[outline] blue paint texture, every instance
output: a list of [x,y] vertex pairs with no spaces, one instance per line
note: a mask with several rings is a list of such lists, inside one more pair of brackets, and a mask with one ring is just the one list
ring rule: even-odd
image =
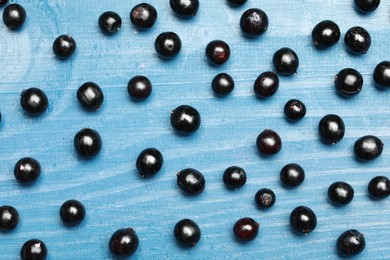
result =
[[[343,231],[353,228],[365,234],[368,247],[355,259],[388,259],[390,250],[390,200],[372,201],[367,194],[367,183],[376,175],[390,176],[390,111],[389,106],[390,92],[378,90],[373,84],[372,72],[379,61],[390,60],[389,1],[383,1],[374,13],[367,15],[358,14],[351,1],[286,0],[262,1],[249,0],[242,8],[232,8],[223,0],[201,0],[198,15],[191,20],[181,20],[174,15],[167,0],[147,0],[158,10],[158,19],[153,28],[145,33],[131,27],[129,12],[138,1],[44,0],[14,1],[25,7],[28,17],[21,30],[13,32],[0,23],[1,78],[0,83],[0,110],[3,116],[0,129],[0,204],[13,206],[19,210],[21,221],[13,232],[0,232],[0,259],[18,259],[22,244],[33,237],[43,240],[48,247],[48,259],[113,259],[107,247],[111,234],[119,228],[132,227],[139,235],[140,245],[134,257],[140,259],[233,259],[337,259],[335,241]],[[279,92],[265,101],[254,97],[253,82],[262,71],[273,70],[272,56],[280,47],[291,47],[300,57],[298,75],[281,78]],[[193,136],[183,137],[174,133],[169,120],[170,111],[183,103],[196,107],[202,116],[202,126]],[[258,39],[247,39],[240,33],[239,20],[242,13],[250,7],[262,8],[269,16],[269,30]],[[84,127],[96,128],[103,140],[103,149],[96,158],[89,160],[79,158],[73,148],[73,136]],[[342,37],[337,45],[326,51],[316,51],[311,42],[311,30],[318,22],[330,18],[340,26]],[[335,92],[333,80],[338,71],[347,67],[356,68],[364,76],[364,85],[360,94],[350,99],[341,98]],[[19,104],[21,90],[31,87],[41,87],[49,97],[50,105],[44,117],[32,118],[24,114]],[[333,112],[344,118],[347,133],[339,144],[329,146],[320,142],[317,129],[320,117]],[[151,179],[141,179],[136,172],[135,161],[139,153],[146,147],[157,147],[164,155],[164,165],[160,173]],[[289,213],[298,205],[310,206],[318,216],[318,227],[307,236],[298,236],[291,232],[289,225]],[[206,177],[206,189],[200,196],[184,196],[176,184],[176,172],[188,167],[197,168]],[[173,227],[181,218],[190,218],[197,222],[203,233],[198,245],[191,249],[181,249],[173,238]],[[365,56],[348,55],[343,42],[344,34],[351,26],[364,26],[372,35],[372,46]],[[353,158],[353,144],[360,137],[367,134],[377,135],[384,143],[383,155],[372,162],[362,163]],[[100,84],[105,96],[103,107],[96,113],[85,112],[77,102],[76,91],[87,80]],[[172,61],[160,60],[154,50],[154,39],[163,31],[174,31],[181,37],[183,46],[180,54]],[[42,174],[34,185],[25,187],[18,184],[13,175],[13,167],[18,160],[26,156],[35,157],[42,165]],[[67,228],[60,222],[59,207],[68,199],[77,199],[84,203],[87,211],[86,219],[79,227]],[[283,148],[279,154],[265,158],[258,154],[255,143],[258,133],[269,128],[278,132],[283,140]],[[355,190],[355,199],[346,207],[334,208],[327,200],[327,187],[335,181],[348,181]],[[210,66],[205,59],[204,50],[208,42],[216,39],[225,40],[231,47],[231,58],[225,65],[218,67]],[[246,244],[239,243],[233,238],[232,227],[237,219],[249,216],[260,222],[260,232],[255,240]],[[152,94],[144,103],[134,102],[128,96],[126,87],[129,79],[136,75],[146,75],[154,85]],[[293,162],[298,163],[306,170],[306,181],[296,189],[288,190],[281,186],[278,173],[284,165]],[[77,42],[76,54],[69,60],[61,61],[54,57],[51,44],[59,34],[71,34]],[[243,167],[248,175],[247,185],[236,191],[226,191],[222,181],[223,170],[232,165]],[[123,19],[122,29],[111,38],[99,32],[97,21],[101,13],[110,10],[117,12]],[[226,98],[216,98],[211,91],[211,79],[220,72],[230,73],[236,82],[235,90]],[[298,123],[288,123],[283,114],[283,105],[291,98],[301,99],[307,107],[307,116]],[[270,210],[262,211],[255,206],[254,197],[257,190],[264,187],[274,189],[278,200]]]

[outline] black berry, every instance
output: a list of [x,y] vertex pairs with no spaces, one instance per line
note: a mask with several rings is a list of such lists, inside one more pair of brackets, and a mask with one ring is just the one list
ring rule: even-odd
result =
[[213,41],[212,41],[206,46],[205,53],[208,60],[211,64],[216,65],[216,66],[221,65],[227,62],[230,56],[230,49],[229,45],[225,42],[221,40],[215,40]]
[[198,225],[193,221],[189,219],[183,219],[176,223],[176,224],[174,228],[174,236],[179,244],[184,247],[194,247],[199,241],[201,237],[201,231]]
[[299,64],[299,60],[297,55],[292,49],[288,48],[285,47],[280,49],[276,51],[273,57],[273,63],[275,68],[280,74],[287,75],[293,75],[297,73],[297,71]]
[[289,188],[293,188],[298,186],[304,181],[305,177],[305,173],[303,168],[299,165],[295,163],[291,163],[286,165],[281,169],[280,174],[280,179],[283,185]]
[[346,47],[346,49],[350,52],[354,54],[366,54],[370,47],[371,43],[371,39],[370,35],[367,30],[361,27],[357,26],[351,28],[346,32],[344,40]]
[[390,62],[388,61],[381,61],[375,68],[373,74],[373,78],[376,86],[380,88],[386,89],[390,88]]
[[234,88],[234,81],[232,77],[228,74],[226,73],[220,73],[213,78],[212,83],[212,89],[216,96],[222,97],[226,96],[232,92]]
[[5,205],[0,207],[0,231],[5,230],[11,230],[15,228],[19,222],[20,220],[19,214],[17,210],[13,207],[11,206]]
[[350,97],[358,94],[361,90],[363,86],[363,78],[361,74],[356,70],[351,68],[347,68],[343,69],[336,75],[334,80],[335,84],[336,91],[341,95],[345,97]]
[[121,27],[122,23],[122,20],[120,16],[116,13],[112,11],[108,11],[101,14],[101,15],[98,20],[98,23],[100,28],[103,33],[107,35],[111,35],[119,31]]
[[270,71],[267,71],[260,74],[255,81],[253,88],[254,90],[255,95],[259,98],[267,98],[273,96],[277,91],[279,87],[279,78],[275,73]]
[[354,147],[354,151],[355,155],[358,159],[362,161],[366,161],[375,159],[380,156],[383,150],[383,142],[377,137],[372,135],[368,135],[360,138],[355,142]]
[[26,12],[24,8],[20,5],[16,4],[10,4],[4,9],[3,14],[3,21],[6,27],[12,30],[16,30],[20,28],[22,26],[26,19]]
[[339,142],[344,136],[345,132],[345,125],[343,120],[337,115],[331,114],[329,114],[325,116],[320,120],[318,129],[319,131],[319,135],[321,139],[324,143],[331,144],[335,144]]
[[46,246],[44,242],[40,240],[36,239],[31,239],[23,244],[23,245],[20,252],[20,256],[22,260],[45,260],[47,256],[48,251]]
[[8,0],[0,0],[0,7],[1,7],[7,4],[8,2]]
[[255,239],[258,234],[260,224],[253,219],[248,217],[244,217],[246,218],[242,218],[235,222],[233,229],[233,232],[235,236],[239,241],[244,242],[253,241],[251,240]]
[[77,225],[81,223],[85,217],[86,213],[84,205],[79,201],[77,200],[68,200],[63,203],[63,204],[60,209],[60,212],[59,212],[61,220],[66,224],[72,226]]
[[181,189],[188,194],[194,195],[199,194],[203,192],[205,188],[205,179],[202,173],[195,169],[191,168],[186,168],[188,169],[184,169],[177,173],[177,183],[180,188]]
[[242,15],[240,21],[240,27],[245,36],[252,37],[257,37],[261,35],[267,31],[269,22],[267,14],[262,10],[257,8],[253,8],[246,10]]
[[256,142],[258,151],[263,155],[272,155],[277,153],[281,150],[282,146],[282,142],[280,137],[277,133],[272,130],[270,130],[266,129],[258,135],[257,140]]
[[223,181],[226,187],[230,189],[238,189],[242,187],[246,182],[247,178],[245,170],[240,167],[236,166],[232,166],[227,168],[224,172],[223,177]]
[[160,151],[155,148],[147,148],[142,151],[137,158],[136,163],[136,167],[139,175],[143,178],[151,177],[158,173],[161,168],[163,164],[163,157]]
[[284,109],[284,113],[287,119],[291,121],[292,122],[296,122],[302,119],[306,114],[306,107],[302,101],[295,99],[291,99],[285,104]]
[[338,237],[336,245],[338,253],[342,256],[347,257],[349,257],[357,255],[363,251],[365,249],[366,243],[364,235],[358,231],[353,229],[344,232]]
[[20,102],[21,106],[25,112],[32,116],[36,116],[40,115],[46,111],[48,107],[48,99],[45,93],[45,92],[38,88],[28,88],[30,89],[23,90],[21,94],[21,97]]
[[68,59],[75,52],[76,48],[76,43],[74,39],[69,35],[61,35],[56,38],[53,44],[53,51],[56,56],[61,59]]
[[110,239],[109,244],[109,248],[112,253],[118,256],[122,257],[126,257],[130,256],[135,253],[139,245],[139,240],[137,235],[135,231],[131,228],[127,228],[123,229],[120,229],[113,233],[113,234]]
[[100,136],[98,132],[92,129],[88,128],[84,128],[77,133],[74,138],[74,146],[78,154],[86,158],[90,158],[96,156],[100,151],[102,147],[102,141]]
[[130,19],[135,28],[139,30],[146,30],[152,27],[155,23],[157,19],[157,12],[155,8],[151,5],[147,3],[142,3],[137,5],[131,10],[130,15]]
[[181,105],[173,110],[171,113],[170,119],[172,127],[174,128],[177,133],[184,135],[188,135],[193,133],[199,129],[201,122],[201,117],[199,113],[194,107],[187,105]]
[[166,59],[171,59],[175,57],[180,52],[182,44],[180,38],[176,33],[172,32],[165,32],[163,33],[162,33],[156,38],[155,43],[155,49],[157,53],[161,58]]
[[273,206],[276,200],[276,198],[275,193],[270,189],[265,188],[258,190],[256,194],[255,195],[255,201],[257,205],[260,209],[265,209],[269,208]]
[[229,4],[234,7],[236,7],[241,6],[247,2],[247,0],[227,0],[228,4]]
[[370,180],[369,184],[368,185],[368,191],[370,195],[373,199],[383,199],[389,196],[390,194],[390,181],[387,177],[383,176],[377,176]]
[[317,218],[315,214],[310,208],[304,206],[300,206],[298,207],[297,207],[291,212],[290,217],[290,224],[293,230],[297,233],[301,234],[305,234],[305,235],[311,232],[316,228],[317,222]]
[[80,86],[77,92],[77,98],[80,104],[83,108],[87,110],[92,111],[96,110],[100,108],[104,100],[104,96],[102,91],[100,87],[95,83],[91,82],[87,82]]
[[144,76],[138,75],[139,76],[135,76],[129,80],[127,87],[128,92],[131,98],[135,101],[142,101],[149,97],[152,91],[152,84],[148,78]]
[[182,18],[190,18],[196,16],[197,13],[199,8],[199,1],[197,0],[170,0],[170,5],[172,9],[176,14],[178,16]]
[[328,196],[333,205],[339,206],[349,204],[352,200],[354,196],[354,190],[351,185],[345,182],[339,181],[331,184],[328,189]]
[[354,0],[355,5],[356,9],[362,13],[370,13],[376,10],[380,3],[380,0]]
[[314,46],[320,49],[326,49],[334,45],[339,41],[340,37],[340,30],[337,24],[334,22],[330,20],[324,20],[319,23],[313,28],[312,33],[312,39]]
[[15,164],[14,171],[14,175],[17,181],[23,184],[30,184],[36,181],[40,175],[41,171],[41,167],[40,163],[36,160],[30,157],[26,157],[21,159]]

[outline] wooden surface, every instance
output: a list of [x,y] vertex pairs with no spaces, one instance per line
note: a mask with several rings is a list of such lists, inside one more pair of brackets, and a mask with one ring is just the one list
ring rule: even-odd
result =
[[[390,200],[374,201],[368,197],[366,188],[370,179],[378,175],[390,176],[390,124],[389,105],[390,91],[381,91],[374,87],[372,77],[373,68],[382,60],[390,60],[389,2],[384,0],[372,15],[364,16],[354,10],[352,1],[285,0],[263,1],[249,0],[243,8],[233,9],[222,0],[201,1],[199,13],[194,19],[183,21],[173,15],[167,0],[149,0],[158,10],[158,21],[150,31],[140,33],[130,25],[129,12],[138,1],[44,0],[16,1],[25,7],[28,16],[22,30],[11,32],[0,23],[0,51],[1,55],[0,108],[3,118],[0,128],[0,204],[16,206],[22,218],[18,227],[10,233],[0,232],[1,259],[18,259],[21,246],[27,239],[38,238],[45,242],[49,250],[48,259],[112,259],[107,246],[111,235],[118,228],[129,227],[135,228],[141,243],[135,257],[141,259],[173,258],[214,259],[317,259],[336,258],[335,241],[344,230],[355,228],[366,235],[367,248],[357,259],[388,259],[390,250]],[[280,90],[269,100],[257,100],[253,93],[253,82],[261,72],[272,69],[272,54],[281,47],[291,47],[299,56],[301,64],[296,77],[281,77]],[[180,104],[194,105],[202,115],[202,125],[197,133],[188,138],[174,134],[169,121],[170,111]],[[97,158],[88,161],[78,158],[73,147],[73,136],[84,127],[94,128],[102,135],[103,149]],[[249,7],[259,7],[267,13],[270,23],[268,31],[258,39],[247,39],[240,34],[239,21],[241,14]],[[359,95],[348,100],[336,95],[333,85],[334,75],[344,67],[352,67],[361,72],[364,78],[364,87]],[[41,87],[49,96],[50,106],[45,116],[37,118],[26,117],[19,104],[20,92],[29,87]],[[311,30],[319,21],[333,19],[340,27],[343,37],[336,46],[326,51],[315,50],[311,42]],[[320,143],[317,130],[320,117],[333,112],[343,118],[346,125],[346,135],[339,144],[331,146]],[[157,147],[163,154],[165,162],[159,175],[147,180],[139,178],[135,170],[135,159],[145,147]],[[194,249],[182,249],[175,243],[172,233],[175,223],[182,218],[191,218],[199,224],[203,234],[199,244]],[[382,156],[375,161],[364,163],[354,160],[352,148],[356,139],[367,134],[377,135],[386,144]],[[197,197],[183,196],[176,184],[176,172],[188,167],[196,168],[206,176],[206,191]],[[314,232],[306,236],[297,236],[290,231],[289,213],[298,205],[310,206],[318,216],[318,225]],[[82,110],[76,99],[76,89],[86,81],[94,81],[102,87],[105,97],[103,108],[96,113],[89,113]],[[347,53],[343,41],[344,34],[351,26],[364,26],[372,35],[372,45],[367,55],[354,56]],[[42,174],[38,182],[29,187],[19,186],[13,175],[13,166],[23,156],[35,157],[42,164]],[[163,31],[174,31],[182,38],[182,52],[173,61],[161,61],[154,52],[154,39]],[[58,213],[63,201],[76,198],[84,203],[88,214],[79,227],[67,228],[62,225]],[[283,140],[282,152],[268,159],[258,155],[255,145],[256,136],[267,127],[277,131]],[[327,188],[333,181],[348,181],[355,190],[355,197],[351,204],[342,208],[334,208],[327,200]],[[228,63],[220,67],[212,67],[205,62],[204,49],[208,42],[215,39],[225,40],[231,47],[232,55]],[[231,228],[237,219],[247,216],[255,218],[261,225],[257,239],[247,244],[236,243]],[[153,93],[145,103],[135,103],[129,99],[126,88],[128,80],[135,75],[146,75],[153,84]],[[279,171],[286,163],[297,162],[306,170],[306,180],[298,189],[288,190],[282,187],[279,180]],[[76,54],[68,61],[57,61],[52,52],[52,44],[57,35],[70,33],[78,43]],[[232,165],[242,166],[248,174],[247,184],[239,191],[226,191],[222,181],[223,170]],[[121,31],[113,37],[106,37],[100,33],[97,23],[100,14],[108,10],[116,11],[124,19]],[[231,73],[237,85],[229,97],[220,100],[212,94],[210,83],[213,77],[221,71]],[[283,106],[290,98],[298,98],[306,104],[308,114],[300,123],[288,124],[283,115]],[[257,190],[264,187],[273,189],[277,197],[274,207],[266,211],[257,210],[253,199]]]

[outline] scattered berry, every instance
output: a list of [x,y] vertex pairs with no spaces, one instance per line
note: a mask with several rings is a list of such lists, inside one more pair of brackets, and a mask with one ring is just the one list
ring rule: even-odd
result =
[[36,181],[40,175],[41,171],[41,167],[40,163],[36,160],[30,157],[26,157],[21,159],[15,164],[14,171],[14,175],[17,181],[21,183],[22,184],[30,184]]
[[370,47],[371,43],[371,39],[370,35],[367,30],[361,27],[357,26],[351,28],[346,32],[344,40],[346,47],[348,51],[354,54],[366,54]]
[[221,40],[214,40],[209,43],[206,47],[205,53],[208,60],[211,64],[216,65],[216,66],[221,65],[227,62],[230,56],[230,49],[229,45],[225,42]]
[[101,15],[98,20],[98,23],[100,28],[103,33],[107,35],[111,35],[119,31],[121,27],[122,23],[122,20],[120,16],[116,13],[112,11],[108,11],[101,14]]
[[376,10],[380,3],[380,0],[354,0],[355,5],[356,9],[362,13],[366,13],[364,14],[370,13]]
[[336,245],[337,245],[337,250],[339,254],[345,257],[348,257],[357,255],[362,252],[365,248],[366,244],[364,235],[358,231],[353,229],[344,232],[338,237]]
[[337,115],[331,114],[329,114],[325,116],[320,120],[318,130],[319,128],[319,135],[321,139],[324,143],[331,144],[335,144],[339,142],[344,136],[345,132],[345,128],[344,121]]
[[80,224],[84,219],[86,214],[84,205],[79,201],[77,200],[68,200],[63,203],[63,204],[60,209],[60,212],[59,212],[61,220],[66,224],[72,226]]
[[277,153],[281,150],[282,146],[282,142],[280,137],[277,133],[272,130],[270,130],[266,129],[258,135],[257,140],[256,142],[258,151],[263,155],[273,155]]
[[240,167],[236,166],[232,166],[227,168],[224,172],[223,177],[223,181],[226,187],[230,189],[238,189],[242,187],[246,182],[247,178],[245,170]]
[[268,23],[269,23],[267,14],[262,10],[257,8],[253,8],[246,10],[242,15],[240,21],[240,27],[245,36],[252,37],[257,37],[261,35],[267,31],[268,27]]
[[287,119],[292,122],[296,122],[302,119],[306,114],[306,107],[302,101],[295,99],[291,99],[285,104],[284,109],[284,113]]
[[139,30],[147,30],[152,27],[155,23],[157,19],[157,12],[155,8],[151,5],[147,3],[142,3],[137,5],[131,10],[130,15],[130,19],[135,28]]
[[329,186],[328,191],[328,196],[333,205],[339,206],[349,204],[352,200],[354,196],[354,190],[351,185],[345,182],[337,181],[339,182],[335,182]]
[[201,122],[201,117],[199,113],[194,107],[187,105],[181,105],[172,111],[171,114],[170,119],[172,127],[174,128],[176,132],[183,135],[187,135],[191,134],[195,132],[199,129]]
[[184,169],[177,173],[177,183],[180,188],[181,189],[188,194],[194,195],[199,194],[203,192],[205,188],[205,179],[202,173],[195,169],[191,168],[186,168],[188,169]]
[[266,72],[261,73],[257,78],[254,84],[254,89],[255,95],[259,98],[267,98],[273,96],[277,91],[279,87],[279,78],[275,73],[270,71],[266,71]]
[[23,90],[21,94],[20,104],[24,111],[28,113],[28,114],[32,116],[36,116],[40,115],[46,111],[48,106],[48,99],[45,93],[45,92],[38,88],[28,88],[30,89]]
[[196,16],[197,13],[199,8],[199,1],[197,0],[170,0],[170,4],[171,8],[175,13],[178,16],[185,19],[190,18]]
[[256,238],[258,234],[259,228],[260,225],[254,219],[247,217],[243,218],[242,218],[235,222],[233,229],[233,232],[237,239],[242,242],[246,242],[251,241]]
[[319,23],[313,28],[312,33],[312,39],[315,47],[319,48],[320,49],[326,49],[334,45],[339,41],[340,37],[340,30],[337,24],[334,22],[330,20],[324,20]]
[[177,223],[174,228],[174,236],[179,244],[184,247],[194,247],[199,241],[201,237],[201,231],[198,225],[193,221],[189,219],[183,219],[178,222]]
[[162,33],[156,38],[155,43],[155,49],[157,53],[161,58],[166,59],[171,59],[178,55],[181,49],[182,44],[180,38],[176,33],[172,32],[165,32],[163,33]]
[[10,4],[4,9],[3,14],[3,21],[6,27],[10,29],[11,30],[18,30],[24,23],[26,19],[26,12],[24,8],[20,5],[16,4]]
[[0,7],[2,7],[8,3],[8,0],[0,0]]
[[305,177],[305,173],[303,168],[299,165],[295,163],[291,163],[286,165],[281,169],[280,174],[280,179],[283,185],[289,188],[293,188],[298,186],[304,181]]
[[270,189],[265,188],[258,190],[258,191],[255,195],[255,201],[259,208],[261,209],[265,209],[269,208],[273,206],[276,200],[276,198],[275,193]]
[[100,108],[104,100],[104,96],[102,91],[100,87],[95,83],[91,82],[87,82],[80,86],[77,92],[77,98],[80,104],[83,108],[87,110],[92,111],[96,110]]
[[60,59],[64,60],[70,58],[73,53],[75,52],[76,48],[76,43],[74,39],[69,35],[62,35],[58,37],[54,40],[53,47],[53,51],[56,56]]
[[13,207],[12,206],[4,205],[5,206],[0,206],[0,231],[5,230],[11,230],[15,228],[19,222],[20,220],[19,214],[17,210]]
[[368,185],[368,189],[369,193],[373,199],[383,199],[389,196],[390,194],[390,181],[387,177],[383,176],[379,176],[372,178]]
[[152,91],[152,85],[150,81],[147,77],[138,75],[139,76],[135,76],[129,80],[127,87],[128,92],[131,98],[135,101],[142,101],[149,97]]
[[138,174],[143,178],[151,177],[158,173],[161,168],[163,164],[163,157],[160,151],[155,148],[147,148],[142,151],[137,158],[136,163],[136,167],[138,171]]
[[47,248],[45,244],[45,243],[40,240],[36,239],[31,239],[24,243],[22,247],[20,252],[20,256],[22,260],[45,260],[47,256]]
[[381,61],[375,68],[373,74],[373,78],[376,86],[380,88],[387,89],[389,89],[390,87],[390,62],[388,61]]
[[337,93],[345,97],[351,97],[358,94],[361,90],[363,86],[363,78],[361,74],[356,70],[351,68],[347,68],[343,69],[336,75],[334,80]]
[[135,231],[131,228],[128,228],[124,229],[120,229],[113,233],[113,234],[110,239],[109,244],[109,248],[112,253],[118,256],[122,257],[126,257],[130,256],[135,253],[139,245],[139,240],[137,235]]
[[287,75],[293,75],[297,73],[297,71],[299,64],[299,60],[297,55],[292,49],[288,48],[282,48],[275,52],[275,53],[273,57],[273,63],[275,68],[280,74]]
[[383,143],[378,137],[370,135],[368,135],[360,138],[355,142],[354,147],[354,151],[355,155],[358,159],[362,161],[366,161],[375,159],[380,156],[383,150]]
[[100,151],[102,147],[102,141],[100,136],[98,132],[92,129],[88,128],[84,128],[77,133],[74,138],[74,146],[78,154],[86,158],[91,158],[97,155]]
[[290,224],[293,230],[297,233],[306,235],[307,234],[311,232],[316,228],[317,222],[317,218],[315,214],[310,208],[303,206],[299,206],[294,209],[291,213],[290,218]]
[[247,2],[247,0],[227,0],[228,4],[230,4],[232,6],[237,7],[241,6]]
[[232,92],[234,88],[234,81],[232,77],[228,74],[226,73],[220,73],[213,78],[212,83],[212,89],[216,96],[222,97],[226,96]]

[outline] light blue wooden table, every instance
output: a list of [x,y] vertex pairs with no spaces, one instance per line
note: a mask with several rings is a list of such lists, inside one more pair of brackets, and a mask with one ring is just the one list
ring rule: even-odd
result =
[[[1,78],[0,83],[0,110],[3,116],[0,129],[0,205],[12,205],[19,210],[21,221],[15,230],[8,233],[0,232],[0,259],[18,259],[21,246],[27,239],[38,238],[46,242],[49,259],[112,259],[107,245],[114,230],[130,226],[135,229],[140,239],[140,246],[134,257],[141,259],[173,258],[214,259],[315,259],[336,258],[335,243],[340,233],[353,227],[366,235],[367,248],[357,259],[390,259],[390,200],[374,201],[369,198],[366,188],[370,179],[378,175],[390,176],[390,111],[389,107],[390,91],[381,91],[373,86],[372,71],[378,62],[390,59],[390,3],[385,0],[371,16],[360,15],[354,9],[352,0],[343,1],[289,0],[259,1],[249,0],[243,8],[233,9],[222,0],[201,0],[199,13],[194,19],[183,21],[174,16],[167,0],[148,0],[158,10],[158,21],[150,31],[140,33],[130,25],[129,12],[138,1],[109,1],[22,0],[16,1],[25,7],[28,17],[21,31],[11,32],[1,22],[0,27]],[[298,53],[301,63],[296,77],[281,77],[280,90],[269,100],[257,100],[253,93],[253,82],[261,72],[272,69],[272,54],[281,47],[290,47]],[[197,133],[189,137],[175,135],[169,121],[170,111],[182,103],[197,107],[202,116],[202,125]],[[73,136],[85,126],[99,130],[103,140],[103,148],[97,159],[80,160],[73,149]],[[247,39],[240,34],[239,21],[241,14],[249,7],[259,7],[269,15],[269,30],[259,39]],[[359,95],[350,99],[339,98],[333,86],[334,75],[344,67],[352,67],[361,72],[364,78],[364,87]],[[326,51],[315,50],[311,42],[311,30],[319,21],[332,18],[340,27],[343,37],[336,46]],[[37,86],[46,91],[51,105],[44,116],[37,118],[26,117],[19,104],[21,90]],[[319,141],[317,126],[321,117],[329,113],[339,114],[346,123],[346,136],[338,145],[328,146]],[[160,149],[166,161],[162,170],[156,177],[145,180],[138,177],[134,161],[143,149],[151,146]],[[183,196],[176,184],[176,171],[192,166],[204,173],[207,182],[205,193],[195,197]],[[318,216],[318,225],[314,232],[304,237],[293,234],[289,226],[289,213],[298,205],[310,206]],[[354,159],[352,150],[355,140],[366,134],[378,135],[385,144],[383,155],[375,161],[362,163]],[[76,99],[76,89],[86,81],[94,81],[102,87],[105,97],[103,108],[96,113],[89,113],[82,110]],[[177,246],[172,233],[175,223],[182,218],[190,218],[196,221],[202,230],[202,237],[197,247],[187,250]],[[364,26],[372,35],[372,45],[367,55],[354,56],[347,53],[343,41],[344,34],[351,26]],[[23,156],[35,157],[42,164],[42,174],[38,182],[29,187],[19,186],[13,175],[13,166]],[[154,40],[161,32],[173,30],[182,38],[182,52],[172,61],[160,61],[154,50]],[[83,202],[87,211],[86,219],[79,227],[65,228],[59,218],[59,208],[66,199],[77,199]],[[256,136],[267,127],[277,131],[283,140],[282,152],[269,158],[259,156],[255,144]],[[355,197],[351,204],[343,208],[334,208],[327,200],[327,188],[333,181],[348,181],[355,188]],[[220,67],[209,66],[205,59],[204,48],[213,39],[224,39],[231,47],[232,55],[228,63]],[[231,228],[237,219],[247,216],[255,218],[261,225],[258,237],[247,245],[236,242]],[[135,75],[145,75],[153,82],[153,93],[145,103],[135,103],[129,99],[126,88],[128,80]],[[280,185],[279,170],[289,162],[300,163],[306,172],[306,180],[298,189],[287,190]],[[69,33],[76,39],[79,48],[69,61],[57,61],[52,52],[52,44],[57,35]],[[222,176],[224,169],[232,165],[242,166],[248,173],[248,182],[240,191],[227,191],[223,185]],[[97,24],[97,18],[106,10],[116,11],[123,17],[122,31],[112,37],[101,35]],[[212,94],[210,82],[218,72],[229,72],[235,80],[237,86],[229,97],[221,99]],[[286,122],[282,107],[290,98],[298,98],[307,105],[307,115],[301,122],[294,124]],[[273,189],[277,197],[275,206],[267,211],[257,210],[253,198],[257,190],[264,187]]]

